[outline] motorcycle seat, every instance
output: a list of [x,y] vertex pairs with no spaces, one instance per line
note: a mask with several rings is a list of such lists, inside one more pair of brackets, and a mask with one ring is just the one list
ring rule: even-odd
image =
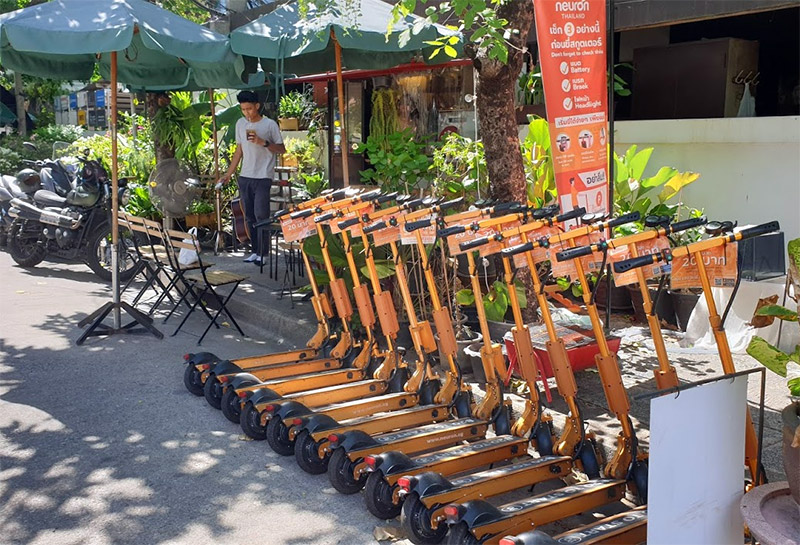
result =
[[0,202],[7,202],[14,198],[12,194],[3,186],[0,186]]
[[34,201],[38,204],[44,206],[63,207],[67,205],[67,199],[58,195],[52,191],[44,190],[38,190],[34,195]]
[[14,198],[19,198],[25,200],[29,200],[28,194],[21,189],[18,182],[15,177],[6,175],[2,175],[2,181],[3,185]]

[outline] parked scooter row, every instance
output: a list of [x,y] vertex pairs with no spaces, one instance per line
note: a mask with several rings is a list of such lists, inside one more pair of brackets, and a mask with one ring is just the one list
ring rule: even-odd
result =
[[[24,169],[15,176],[2,175],[0,179],[0,238],[17,264],[24,267],[35,267],[48,257],[84,262],[103,280],[110,281],[111,182],[100,161],[79,157],[81,168],[74,174],[62,162],[50,160],[31,162],[31,168]],[[133,259],[126,259],[128,252],[123,250],[120,254],[120,279],[126,281],[135,271]],[[118,191],[121,205],[126,202],[126,190],[123,183]]]
[[[524,534],[529,529],[620,501],[629,492],[642,506],[600,522],[580,535],[593,536],[589,541],[571,534],[574,543],[643,543],[646,534],[647,454],[639,448],[618,363],[605,338],[585,267],[604,268],[609,248],[627,247],[633,259],[614,264],[617,271],[636,270],[658,359],[655,375],[659,388],[677,385],[677,373],[669,363],[641,264],[694,252],[778,229],[775,223],[731,234],[713,225],[703,246],[674,249],[669,255],[638,256],[639,243],[705,224],[704,218],[671,224],[668,218],[646,218],[647,231],[624,238],[604,240],[604,232],[638,219],[638,213],[611,219],[579,210],[559,215],[557,208],[532,209],[518,203],[486,204],[465,212],[454,212],[460,201],[437,202],[375,192],[332,192],[279,215],[286,239],[302,241],[312,234],[319,236],[323,267],[328,276],[330,297],[318,285],[308,256],[304,254],[319,328],[305,349],[229,361],[209,353],[188,354],[184,383],[192,393],[203,396],[254,439],[265,439],[279,455],[294,455],[302,470],[313,474],[326,473],[334,488],[348,495],[363,490],[368,511],[383,519],[398,516],[409,537],[416,543],[470,543],[538,543],[547,536]],[[451,313],[442,303],[431,266],[431,248],[438,246],[452,256],[465,252],[475,300],[483,298],[473,250],[484,256],[500,254],[515,324],[512,330],[519,370],[529,389],[524,412],[514,420],[503,388],[508,371],[500,346],[492,342],[482,305],[476,305],[483,338],[481,358],[486,379],[486,395],[477,405],[455,362],[456,344]],[[576,383],[563,340],[558,337],[536,264],[544,260],[572,262],[570,276],[583,286],[584,302],[599,350],[596,362],[608,406],[621,428],[614,456],[604,465],[590,426],[581,413]],[[530,271],[548,339],[547,346],[558,390],[570,410],[563,430],[557,433],[540,402],[537,383],[539,375],[528,326],[524,322],[514,284],[515,272],[526,266]],[[381,246],[388,246],[394,266],[394,284],[409,320],[413,358],[410,364],[397,343],[399,327],[392,295],[379,280],[372,253]],[[416,247],[430,300],[432,325],[413,305],[400,242]],[[577,474],[581,482],[497,507],[485,499]],[[329,245],[340,244],[347,259],[345,273],[352,286],[352,297],[330,258]],[[369,285],[362,283],[353,250],[353,238],[363,243]],[[444,375],[435,373],[431,355],[439,352]],[[725,371],[731,373],[724,354],[728,344],[719,343]],[[580,226],[566,232],[562,222],[578,220]],[[360,330],[353,328],[353,301],[359,316]],[[718,319],[714,330],[724,335]],[[748,464],[759,480],[759,470]]]

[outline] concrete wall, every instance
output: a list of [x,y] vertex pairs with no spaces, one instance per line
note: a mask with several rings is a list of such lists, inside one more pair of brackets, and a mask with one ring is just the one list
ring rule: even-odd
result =
[[800,236],[800,116],[780,117],[634,121],[622,121],[615,123],[615,148],[618,154],[624,153],[631,144],[654,148],[646,175],[653,175],[660,166],[670,166],[682,170],[690,170],[701,174],[701,178],[685,189],[682,198],[685,203],[698,208],[704,208],[710,219],[725,219],[738,220],[740,224],[764,222],[779,219],[787,240]]

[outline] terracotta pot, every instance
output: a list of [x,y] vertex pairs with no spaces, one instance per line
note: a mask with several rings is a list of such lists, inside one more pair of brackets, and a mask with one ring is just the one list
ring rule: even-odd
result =
[[295,131],[299,130],[299,120],[296,118],[279,118],[279,129],[287,131]]
[[[632,307],[631,297],[630,293],[626,287],[618,287],[611,283],[611,311],[629,311]],[[595,293],[595,301],[598,308],[605,309],[607,300],[608,278],[604,276],[598,284]]]
[[797,436],[797,441],[800,442],[800,402],[795,402],[786,407],[782,412],[783,432],[783,463],[786,476],[793,499],[800,507],[800,445],[792,446],[793,442]]

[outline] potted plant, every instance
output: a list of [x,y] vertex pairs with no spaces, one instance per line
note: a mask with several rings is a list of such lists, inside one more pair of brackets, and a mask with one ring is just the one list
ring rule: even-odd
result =
[[463,197],[467,205],[474,203],[479,195],[488,195],[489,189],[488,171],[486,165],[483,143],[455,133],[448,133],[441,144],[434,149],[431,164],[429,169],[434,175],[431,190],[433,195],[449,199]]
[[365,143],[359,144],[356,150],[357,154],[366,152],[370,167],[360,172],[361,180],[365,183],[378,185],[387,192],[395,191],[411,193],[425,180],[432,160],[426,153],[427,143],[416,138],[410,128],[387,135],[384,139],[377,139],[370,135]]
[[[515,324],[511,321],[506,321],[506,315],[509,310],[510,300],[507,284],[496,279],[489,287],[486,294],[482,294],[482,303],[487,319],[492,341],[502,342],[504,336]],[[472,289],[461,289],[456,294],[456,300],[460,306],[475,306],[475,295]],[[515,287],[518,300],[521,308],[527,308],[527,299],[523,285],[516,281]]]
[[[754,336],[747,349],[747,353],[769,369],[786,379],[791,401],[782,412],[783,432],[783,463],[792,496],[795,502],[800,506],[800,345],[796,346],[793,352],[787,353],[768,343],[761,337]],[[762,307],[756,312],[756,316],[771,317],[797,324],[800,311],[800,238],[788,242],[789,268],[789,277],[794,289],[793,299],[796,305],[794,310],[778,305],[769,305]]]
[[[615,169],[614,190],[614,214],[620,215],[638,211],[642,216],[639,221],[616,227],[613,232],[617,236],[624,236],[644,231],[644,219],[649,215],[666,216],[674,218],[698,217],[702,215],[702,210],[691,208],[675,200],[683,188],[698,179],[700,174],[692,172],[681,172],[672,167],[662,166],[653,176],[643,177],[654,148],[639,149],[635,144],[622,155],[614,154]],[[673,307],[670,292],[663,292],[659,298],[664,300],[661,309],[666,315],[659,317],[675,324],[674,310],[670,311]],[[638,284],[629,287],[635,314],[643,315],[641,293]],[[672,245],[680,245],[700,236],[700,228],[695,228],[681,234],[681,239],[672,240]]]
[[528,123],[529,115],[535,115],[546,119],[546,112],[544,100],[544,94],[540,67],[537,65],[532,67],[527,71],[521,72],[518,78],[517,84],[519,91],[517,95],[519,103],[516,108],[516,120],[518,125],[523,125]]
[[194,227],[206,227],[215,225],[216,219],[215,209],[213,204],[207,201],[200,199],[195,199],[191,204],[188,212],[185,218],[187,228]]
[[316,106],[310,94],[294,91],[280,97],[278,108],[279,125],[281,130],[292,131],[308,129],[308,125],[313,117]]

